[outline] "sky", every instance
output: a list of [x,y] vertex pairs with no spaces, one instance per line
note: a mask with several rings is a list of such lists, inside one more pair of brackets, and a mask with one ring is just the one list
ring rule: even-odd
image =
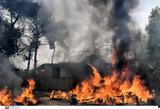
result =
[[147,23],[148,25],[148,16],[149,16],[152,9],[153,8],[157,6],[159,6],[160,8],[160,0],[139,0],[139,5],[134,11],[132,14],[134,21],[135,19],[137,23],[142,30],[144,30],[146,25]]

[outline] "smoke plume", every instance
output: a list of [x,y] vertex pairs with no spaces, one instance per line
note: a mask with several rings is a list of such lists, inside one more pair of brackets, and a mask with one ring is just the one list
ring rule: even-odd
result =
[[[41,20],[41,22],[46,23],[46,29],[48,33],[48,37],[47,38],[51,47],[54,48],[55,46],[59,49],[56,49],[55,59],[60,58],[59,54],[64,54],[63,59],[64,57],[64,61],[78,61],[82,60],[87,56],[93,54],[98,54],[103,55],[104,53],[106,57],[110,55],[105,52],[106,53],[103,52],[107,49],[111,48],[111,44],[109,42],[111,41],[112,35],[112,31],[108,31],[107,22],[108,22],[107,17],[109,13],[109,11],[111,7],[106,7],[105,4],[102,4],[98,2],[98,4],[100,4],[101,8],[98,7],[94,5],[88,0],[51,0],[45,1],[47,0],[40,0],[42,1],[38,1],[41,3],[42,7],[39,13]],[[56,41],[56,46],[55,44]]]
[[131,40],[131,32],[128,25],[132,22],[130,15],[131,10],[135,8],[138,4],[138,0],[114,0],[110,1],[106,0],[37,0],[42,6],[39,12],[41,22],[46,24],[46,29],[48,33],[48,37],[47,38],[51,48],[56,48],[54,47],[61,46],[56,51],[55,57],[56,59],[60,57],[59,53],[60,54],[64,54],[64,61],[70,61],[83,60],[87,56],[93,54],[103,56],[107,59],[111,58],[112,38],[113,40],[113,47],[119,49],[118,59],[117,64],[119,67],[119,64],[124,64],[123,60],[125,51],[128,51]]
[[124,67],[126,63],[125,57],[126,59],[125,52],[126,54],[129,50],[130,45],[131,41],[131,36],[133,32],[130,30],[128,26],[131,21],[132,23],[132,20],[130,16],[130,11],[135,8],[138,4],[138,0],[113,0],[113,4],[111,12],[111,16],[109,20],[110,25],[109,27],[114,30],[115,34],[113,37],[113,45],[115,50],[117,50],[117,61],[115,66],[117,69],[118,70],[122,70],[122,67]]
[[0,88],[2,88],[6,87],[14,91],[12,92],[15,94],[17,94],[21,88],[21,84],[22,80],[21,78],[17,76],[13,70],[14,68],[7,58],[0,56]]

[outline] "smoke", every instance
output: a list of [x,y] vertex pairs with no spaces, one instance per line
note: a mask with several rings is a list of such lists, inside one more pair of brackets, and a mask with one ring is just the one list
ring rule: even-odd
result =
[[131,41],[131,37],[134,32],[130,30],[128,25],[132,22],[132,20],[130,14],[131,10],[135,8],[138,5],[139,1],[137,0],[113,0],[113,4],[111,14],[109,21],[111,22],[109,22],[111,29],[113,29],[115,33],[115,35],[113,37],[113,42],[115,50],[117,50],[117,59],[116,66],[115,66],[118,70],[122,70],[122,67],[124,67],[126,63],[125,56],[125,52],[126,54],[129,50],[130,45]]
[[12,66],[12,65],[7,58],[0,56],[0,88],[2,88],[6,87],[10,89],[12,89],[14,94],[17,94],[21,88],[21,85],[20,85],[22,81],[22,79],[16,75],[14,71],[13,70],[14,66]]
[[[109,61],[111,61],[107,59],[111,59],[112,40],[113,38],[113,47],[119,49],[120,51],[118,55],[118,59],[117,64],[123,66],[124,62],[123,63],[124,53],[128,51],[131,40],[132,31],[131,31],[129,26],[132,22],[130,15],[131,11],[138,5],[138,0],[114,0],[110,1],[106,0],[53,0],[37,0],[42,6],[39,12],[40,20],[42,23],[46,24],[46,30],[48,34],[47,38],[51,48],[56,48],[55,59],[59,59],[60,57],[64,60],[61,61],[81,61],[87,56],[94,54],[103,57]],[[58,54],[64,54],[61,56]]]
[[[98,7],[94,6],[87,0],[40,0],[42,1],[38,1],[41,3],[42,7],[39,12],[39,14],[41,22],[46,24],[46,29],[48,33],[48,37],[47,38],[51,48],[54,48],[56,45],[56,50],[55,59],[60,58],[59,53],[64,55],[61,57],[63,60],[61,61],[79,61],[83,60],[86,56],[93,54],[105,55],[105,57],[109,56],[110,53],[103,52],[112,47],[110,42],[112,38],[112,31],[108,31],[107,22],[108,22],[107,17],[109,13],[109,11],[111,7],[106,7],[104,3],[100,7],[104,9],[101,9]],[[97,4],[99,3],[100,4],[98,1]]]
[[[130,16],[129,13],[130,15],[130,10],[134,8],[136,8],[134,7],[138,5],[137,4],[138,0],[114,0],[113,4],[112,11],[110,19],[110,22],[108,22],[112,25],[110,27],[115,30],[115,35],[113,39],[115,41],[116,41],[115,47],[116,46],[122,50],[127,51],[128,46],[130,42],[130,37],[131,33],[129,29],[128,24],[132,21]],[[125,45],[127,46],[124,46]]]

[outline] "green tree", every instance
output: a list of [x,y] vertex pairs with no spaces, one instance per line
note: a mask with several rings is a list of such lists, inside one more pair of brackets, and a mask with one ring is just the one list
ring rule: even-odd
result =
[[149,17],[149,23],[146,28],[147,32],[149,36],[148,43],[148,48],[147,46],[148,52],[148,57],[150,64],[150,69],[153,69],[154,70],[160,67],[160,8],[158,7],[157,7],[153,9],[150,16]]
[[[37,3],[33,2],[30,0],[5,0],[1,2],[0,3],[0,4],[3,10],[2,9],[1,14],[3,14],[4,10],[8,11],[9,15],[8,13],[9,21],[8,19],[4,21],[2,18],[2,16],[0,16],[0,23],[3,24],[1,23],[6,24],[3,26],[5,27],[1,29],[5,31],[1,31],[0,29],[0,34],[4,37],[0,37],[0,41],[4,43],[0,43],[0,53],[5,55],[5,56],[9,57],[13,55],[21,54],[23,57],[24,61],[28,60],[27,71],[29,71],[30,67],[30,62],[32,58],[33,55],[34,57],[34,68],[38,67],[37,66],[37,55],[38,49],[41,44],[39,40],[43,35],[44,37],[45,30],[44,32],[43,25],[45,25],[38,21],[40,20],[39,19],[38,12],[40,8],[40,5]],[[24,37],[28,39],[29,44],[23,43],[24,42],[20,39],[24,38]],[[20,26],[17,27],[18,23],[20,23]],[[26,28],[24,27],[29,27],[26,32]],[[29,31],[29,36],[25,34],[28,34]],[[22,26],[23,24],[24,28]]]
[[147,49],[148,53],[147,60],[147,67],[144,69],[147,69],[147,72],[144,72],[148,75],[149,85],[150,88],[155,90],[156,94],[156,96],[159,96],[160,78],[160,72],[159,74],[160,68],[160,8],[158,7],[154,8],[151,12],[151,15],[149,17],[149,23],[146,27],[147,32],[149,37],[148,38]]
[[[0,23],[1,27],[4,27],[0,29],[1,34],[0,41],[0,54],[8,57],[12,56],[16,54],[19,54],[19,52],[22,52],[25,47],[23,49],[19,41],[24,34],[24,27],[22,27],[22,24],[25,25],[25,20],[32,19],[34,19],[37,15],[38,11],[40,7],[37,3],[34,3],[28,0],[3,0],[5,1],[0,1],[0,5],[2,8],[2,10],[0,12],[1,14],[0,19]],[[10,19],[3,18],[3,14],[7,12],[3,12],[6,11],[8,11],[9,14],[6,16]]]

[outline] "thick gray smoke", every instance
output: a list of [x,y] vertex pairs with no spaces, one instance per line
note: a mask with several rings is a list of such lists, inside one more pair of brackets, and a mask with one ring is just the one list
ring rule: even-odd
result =
[[20,88],[21,88],[21,85],[20,85],[22,81],[22,79],[16,75],[14,71],[13,70],[14,67],[12,66],[7,58],[0,56],[0,88],[2,88],[2,89],[6,87],[13,90],[13,93],[16,94],[18,93]]
[[129,50],[130,45],[131,41],[131,36],[133,32],[130,30],[128,25],[132,22],[130,15],[131,10],[135,8],[138,4],[138,0],[113,0],[113,5],[111,11],[111,15],[109,19],[109,26],[111,30],[114,30],[113,43],[114,49],[116,50],[117,54],[116,60],[117,62],[115,64],[115,68],[117,68],[117,70],[120,70],[125,66],[126,62],[125,57],[126,59],[125,52],[126,54]]
[[[110,42],[112,38],[112,31],[108,31],[109,28],[107,27],[109,11],[111,7],[105,7],[105,4],[101,5],[101,8],[96,7],[90,4],[91,3],[87,0],[41,0],[42,7],[39,14],[42,22],[47,24],[46,29],[48,32],[48,39],[51,46],[56,46],[56,47],[60,46],[56,51],[56,55],[55,59],[59,58],[61,56],[58,54],[64,54],[63,59],[64,57],[64,61],[78,61],[82,60],[87,56],[93,54],[97,54],[104,55],[105,53],[106,59],[111,53],[111,52],[107,54],[105,51],[107,51],[106,49],[110,49],[108,51],[111,51],[111,44]],[[54,45],[54,42],[56,42],[56,45]]]
[[120,71],[125,65],[126,63],[125,56],[125,52],[126,54],[129,50],[130,45],[131,41],[131,36],[133,32],[130,30],[128,26],[131,21],[132,23],[132,20],[130,16],[130,11],[135,8],[138,4],[139,1],[137,0],[113,0],[113,4],[111,14],[109,21],[111,29],[113,29],[115,33],[114,37],[113,38],[113,42],[115,50],[117,50],[117,58],[116,69],[117,67]]
[[[64,54],[65,61],[72,61],[81,60],[85,58],[86,56],[94,54],[103,55],[107,59],[111,59],[112,39],[113,37],[114,47],[120,49],[119,59],[122,60],[125,51],[127,51],[129,47],[130,39],[131,32],[128,25],[132,21],[130,15],[131,10],[135,8],[138,4],[138,0],[114,0],[110,1],[106,0],[37,0],[42,6],[42,7],[39,13],[41,22],[46,23],[46,29],[48,32],[48,36],[47,38],[52,48],[59,46],[63,49],[56,49],[56,58],[60,57],[59,53],[60,54]],[[121,64],[121,61],[117,62]]]

